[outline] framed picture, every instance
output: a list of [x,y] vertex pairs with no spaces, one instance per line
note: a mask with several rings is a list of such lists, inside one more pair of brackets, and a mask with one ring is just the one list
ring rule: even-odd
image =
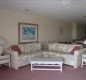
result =
[[61,25],[59,29],[59,34],[62,35],[63,35],[63,27]]
[[18,25],[18,37],[19,43],[23,43],[34,42],[38,42],[38,24],[25,23],[19,22]]

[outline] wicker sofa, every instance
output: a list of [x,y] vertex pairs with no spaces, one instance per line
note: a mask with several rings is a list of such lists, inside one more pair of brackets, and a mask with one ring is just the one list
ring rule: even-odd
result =
[[13,69],[18,69],[19,67],[24,66],[30,64],[29,62],[31,58],[38,57],[43,57],[41,58],[45,57],[49,57],[47,58],[52,57],[62,57],[64,61],[64,64],[70,65],[74,67],[75,68],[76,68],[81,65],[81,55],[85,50],[86,52],[86,48],[74,51],[74,54],[70,54],[70,52],[75,46],[79,46],[83,47],[80,45],[68,44],[54,43],[48,43],[48,50],[47,51],[43,50],[41,50],[42,48],[42,44],[40,43],[30,43],[28,44],[18,44],[18,46],[20,49],[22,53],[20,54],[16,51],[11,50],[11,48],[6,49],[6,52],[10,54],[11,56],[11,67],[15,68]]

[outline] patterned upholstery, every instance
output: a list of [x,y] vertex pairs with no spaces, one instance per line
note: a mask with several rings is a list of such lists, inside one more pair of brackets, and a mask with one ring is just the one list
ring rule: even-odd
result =
[[56,50],[57,44],[58,43],[50,43],[49,45],[48,43],[49,50]]
[[18,45],[20,49],[22,52],[23,54],[25,51],[25,49],[24,44],[20,44]]
[[59,51],[57,50],[65,52],[71,52],[72,49],[76,46],[81,46],[82,48],[82,45],[77,45],[71,44],[67,44],[55,43],[52,43],[48,44],[48,50],[54,50]]
[[44,57],[58,57],[56,56],[61,57],[62,57],[64,62],[64,64],[66,64],[70,65],[75,66],[74,62],[75,58],[75,55],[71,54],[70,53],[72,49],[76,46],[81,46],[82,49],[82,45],[69,44],[55,43],[51,43],[49,44],[48,45],[48,49],[49,51],[48,52],[44,52]]
[[81,57],[81,53],[85,51],[86,51],[86,49],[82,49],[78,51],[75,51],[74,54],[70,54],[70,52],[73,48],[73,47],[77,46],[73,44],[68,44],[54,43],[48,43],[48,50],[46,51],[45,52],[46,48],[44,51],[40,49],[42,49],[42,47],[41,43],[31,43],[29,44],[20,44],[18,45],[22,52],[22,54],[18,55],[18,53],[14,51],[10,50],[6,50],[6,52],[11,54],[11,66],[16,69],[17,69],[22,66],[27,65],[28,65],[30,60],[32,59],[30,58],[38,57],[42,57],[42,58],[46,57],[50,58],[48,57],[62,57],[63,59],[64,64],[70,65],[75,67],[73,68],[77,68],[81,63],[80,64]]

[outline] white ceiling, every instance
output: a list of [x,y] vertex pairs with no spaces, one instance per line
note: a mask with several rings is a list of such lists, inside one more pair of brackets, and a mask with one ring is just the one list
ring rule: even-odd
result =
[[[86,18],[83,16],[86,16],[86,0],[72,0],[67,4],[66,5],[66,0],[5,0],[0,0],[0,8],[5,9],[13,10],[15,11],[19,11],[27,13],[34,15],[40,16],[44,16],[49,18],[53,18],[55,19],[68,21],[75,22],[86,23]],[[25,11],[25,9],[27,9],[30,11]],[[62,1],[63,1],[65,2],[63,3]]]

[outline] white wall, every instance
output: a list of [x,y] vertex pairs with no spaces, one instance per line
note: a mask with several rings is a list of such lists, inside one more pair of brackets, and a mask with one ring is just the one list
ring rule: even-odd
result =
[[[39,41],[44,41],[53,40],[68,41],[72,39],[72,34],[71,36],[72,32],[72,24],[70,23],[63,22],[55,20],[52,20],[44,17],[36,16],[35,16],[28,14],[17,12],[5,10],[0,9],[0,36],[5,38],[8,42],[10,44],[17,44],[18,42],[18,22],[19,22],[29,23],[38,24],[39,27],[38,32],[39,30],[38,35]],[[62,26],[63,26],[63,35],[60,35],[59,32],[59,27]]]
[[78,39],[86,37],[85,36],[85,24],[73,23],[72,26],[72,38],[74,39]]
[[77,38],[81,38],[85,37],[85,24],[77,24]]
[[73,40],[76,39],[76,32],[77,34],[76,30],[77,28],[76,23],[73,23],[72,26],[72,36]]

